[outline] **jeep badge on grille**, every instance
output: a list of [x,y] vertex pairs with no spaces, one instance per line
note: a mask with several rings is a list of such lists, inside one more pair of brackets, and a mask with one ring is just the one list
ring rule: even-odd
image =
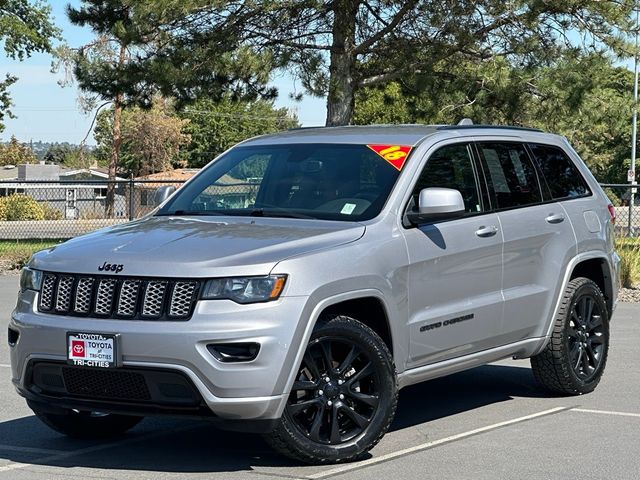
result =
[[111,271],[117,273],[121,272],[124,268],[124,264],[115,264],[107,263],[106,260],[102,266],[98,266],[98,270],[101,271]]

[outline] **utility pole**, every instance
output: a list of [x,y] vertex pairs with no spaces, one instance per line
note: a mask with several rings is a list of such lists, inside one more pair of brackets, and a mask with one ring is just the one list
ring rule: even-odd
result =
[[636,155],[637,133],[638,96],[638,30],[640,22],[640,12],[636,1],[635,43],[634,60],[634,101],[633,108],[632,131],[631,165],[629,178],[628,179],[631,183],[630,193],[628,225],[628,235],[629,237],[633,236],[633,229],[632,225],[633,215],[633,210],[636,190],[635,185],[637,184],[635,176]]

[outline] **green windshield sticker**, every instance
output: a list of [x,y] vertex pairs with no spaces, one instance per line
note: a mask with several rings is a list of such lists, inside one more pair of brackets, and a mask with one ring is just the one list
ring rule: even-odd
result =
[[348,203],[346,203],[343,207],[340,213],[349,215],[352,214],[352,213],[356,207],[356,204]]

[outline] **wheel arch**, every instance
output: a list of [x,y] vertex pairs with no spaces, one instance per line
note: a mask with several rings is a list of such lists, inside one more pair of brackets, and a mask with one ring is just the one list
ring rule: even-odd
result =
[[[608,257],[601,251],[592,251],[579,254],[571,259],[566,268],[561,286],[557,293],[556,300],[552,313],[547,320],[547,326],[545,335],[537,349],[527,356],[538,355],[546,346],[551,337],[554,321],[559,311],[563,294],[569,282],[573,279],[582,276],[592,279],[602,290],[602,286],[597,282],[600,281],[605,286],[603,291],[609,315],[613,312],[615,297],[615,293],[613,283],[615,280],[612,276],[613,272]],[[588,275],[600,276],[600,279],[594,279]]]
[[392,355],[394,354],[393,341],[393,336],[390,325],[388,313],[385,305],[381,298],[374,296],[363,296],[334,303],[328,306],[321,312],[319,317],[330,314],[340,314],[349,316],[364,324],[370,328],[384,341]]
[[613,310],[613,291],[611,270],[608,261],[603,257],[595,257],[582,260],[573,266],[569,281],[579,277],[585,277],[595,282],[598,286],[604,295],[608,313],[610,317]]
[[[376,289],[365,289],[355,291],[345,292],[323,299],[315,304],[309,318],[303,335],[296,347],[297,352],[292,363],[287,366],[288,374],[283,390],[283,394],[289,394],[306,348],[316,324],[324,313],[340,313],[351,316],[348,311],[353,312],[359,306],[365,304],[379,314],[384,313],[384,324],[379,317],[372,327],[371,322],[363,321],[356,316],[353,317],[371,328],[378,333],[386,344],[394,357],[394,352],[402,351],[402,347],[397,344],[398,340],[393,333],[390,310],[384,299],[384,294]],[[279,414],[281,414],[286,402],[282,402]],[[382,330],[383,335],[377,332]],[[343,310],[346,306],[347,310]]]

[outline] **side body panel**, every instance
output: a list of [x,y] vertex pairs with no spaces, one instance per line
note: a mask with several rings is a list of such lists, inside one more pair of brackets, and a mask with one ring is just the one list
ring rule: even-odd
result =
[[[576,245],[574,233],[561,205],[555,202],[506,211],[498,213],[504,234],[504,252],[503,259],[504,273],[503,290],[505,301],[504,319],[500,331],[500,343],[508,343],[544,335],[546,320],[553,309],[562,281],[565,268],[576,253]],[[546,220],[553,217],[565,219],[558,223],[550,223]]]
[[[407,243],[410,265],[408,273],[409,299],[409,312],[408,325],[410,341],[408,368],[481,351],[496,346],[502,315],[503,300],[501,292],[502,274],[502,236],[496,214],[487,214],[408,229],[403,232]],[[475,232],[487,227],[494,227],[498,230],[497,234],[485,238],[477,236]]]

